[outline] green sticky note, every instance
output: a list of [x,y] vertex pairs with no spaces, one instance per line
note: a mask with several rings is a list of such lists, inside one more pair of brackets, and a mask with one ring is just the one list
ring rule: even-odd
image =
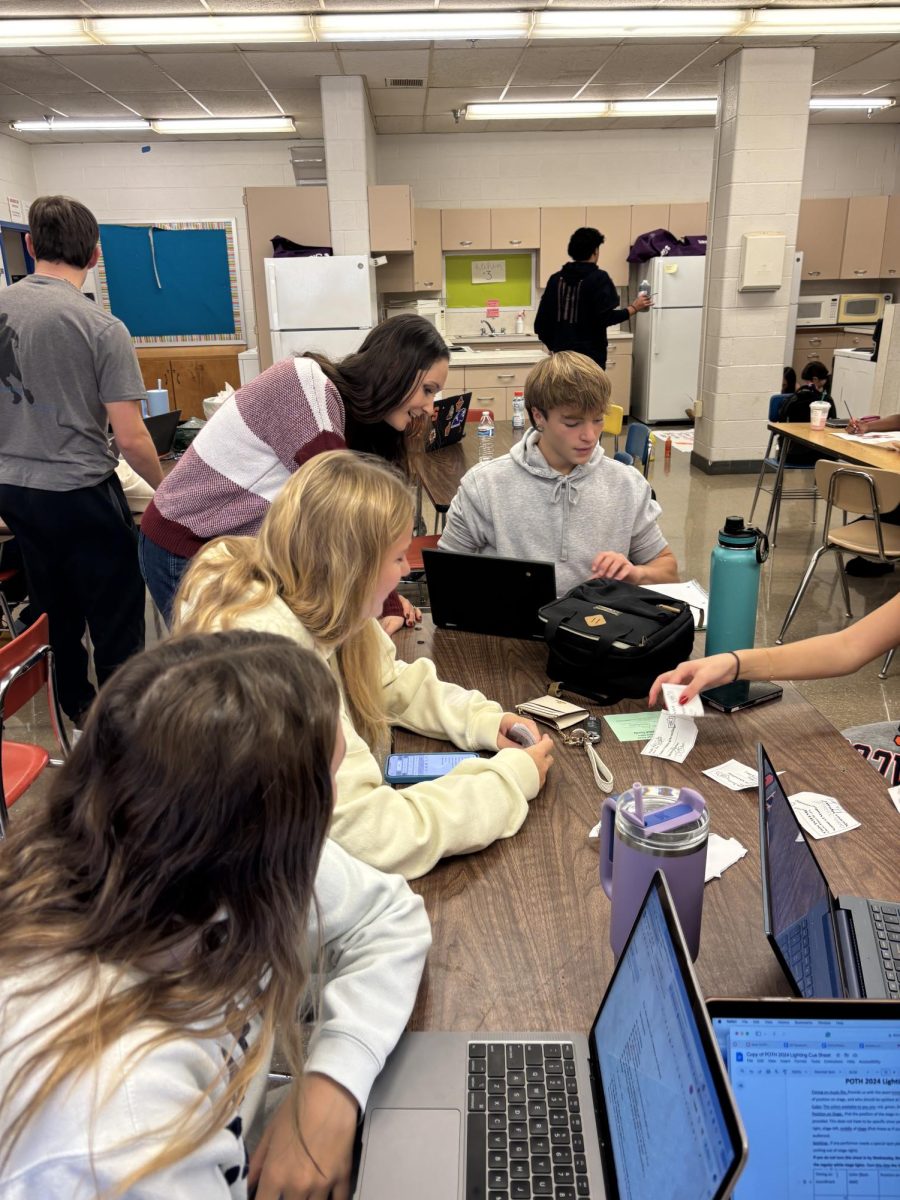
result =
[[647,741],[654,735],[659,718],[659,711],[643,712],[605,715],[604,719],[609,725],[620,742],[637,741]]

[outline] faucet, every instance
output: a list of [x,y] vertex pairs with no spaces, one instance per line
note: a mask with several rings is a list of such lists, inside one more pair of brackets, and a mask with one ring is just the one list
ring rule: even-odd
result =
[[490,321],[485,318],[481,318],[481,334],[484,334],[484,328],[486,325],[488,332],[488,336],[494,337],[496,336],[496,332]]

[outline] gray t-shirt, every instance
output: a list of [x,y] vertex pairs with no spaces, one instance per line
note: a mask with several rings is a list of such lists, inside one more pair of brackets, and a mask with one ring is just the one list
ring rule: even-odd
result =
[[106,404],[143,398],[145,389],[131,339],[125,326],[63,279],[33,274],[0,292],[0,483],[51,491],[64,491],[93,486],[107,478],[116,467],[116,457],[108,447]]

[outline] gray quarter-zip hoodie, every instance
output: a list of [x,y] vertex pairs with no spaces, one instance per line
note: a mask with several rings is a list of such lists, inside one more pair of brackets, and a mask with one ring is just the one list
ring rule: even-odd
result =
[[589,578],[592,560],[602,551],[618,551],[640,566],[657,557],[668,546],[657,524],[661,508],[652,498],[649,484],[637,470],[608,458],[599,442],[590,458],[565,475],[550,467],[539,448],[540,434],[532,429],[505,456],[475,466],[466,473],[451,504],[439,548],[462,553],[487,553],[501,556],[555,562],[558,595]]

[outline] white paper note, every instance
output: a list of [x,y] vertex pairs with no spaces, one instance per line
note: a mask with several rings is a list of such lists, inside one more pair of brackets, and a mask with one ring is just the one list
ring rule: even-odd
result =
[[896,810],[900,813],[900,785],[895,787],[889,788],[889,795]]
[[711,833],[708,840],[705,879],[706,883],[715,878],[720,878],[723,872],[747,854],[746,848],[735,838],[723,838],[715,833]]
[[695,717],[701,717],[705,715],[702,702],[697,695],[684,704],[679,704],[679,696],[684,692],[684,684],[663,683],[661,687],[664,704],[667,711],[678,716]]
[[747,766],[737,760],[731,759],[721,765],[704,770],[703,773],[731,790],[738,791],[758,786],[758,773],[756,769]]
[[674,715],[664,711],[660,713],[654,736],[641,751],[641,755],[657,757],[677,762],[683,762],[695,744],[697,736],[697,725],[691,717]]
[[799,792],[789,797],[789,801],[802,828],[813,838],[820,839],[832,836],[860,827],[860,823],[847,812],[835,798],[813,792]]

